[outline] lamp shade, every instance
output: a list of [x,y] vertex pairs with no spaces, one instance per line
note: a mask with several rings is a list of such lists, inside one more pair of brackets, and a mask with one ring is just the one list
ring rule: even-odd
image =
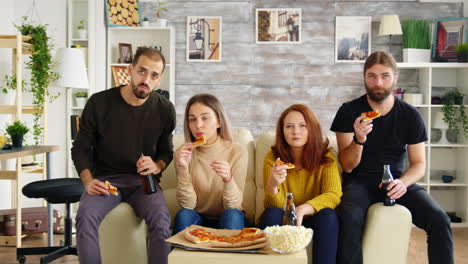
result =
[[379,30],[378,36],[390,35],[402,35],[402,30],[398,15],[383,15],[381,18]]
[[447,123],[443,120],[443,112],[439,111],[435,113],[434,119],[432,127],[438,129],[448,129],[449,127]]
[[78,48],[61,48],[57,50],[56,59],[57,63],[56,70],[60,75],[60,78],[56,81],[56,85],[64,87],[77,88],[88,88],[89,86],[83,52]]

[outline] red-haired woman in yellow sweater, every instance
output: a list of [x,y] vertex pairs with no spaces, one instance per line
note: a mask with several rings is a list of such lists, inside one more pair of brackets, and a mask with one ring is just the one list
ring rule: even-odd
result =
[[[265,192],[264,205],[266,209],[261,218],[260,226],[263,228],[274,225],[282,225],[282,221],[287,192],[292,192],[296,208],[297,224],[312,228],[314,232],[313,239],[313,252],[312,256],[314,264],[327,263],[336,263],[336,258],[338,231],[338,218],[334,210],[340,202],[340,198],[342,194],[341,181],[336,160],[329,146],[328,140],[323,140],[320,125],[315,115],[307,106],[298,104],[289,107],[280,116],[277,126],[275,143],[264,159],[263,175]],[[275,161],[277,158],[295,165],[294,169],[286,169],[286,165],[277,165]]]

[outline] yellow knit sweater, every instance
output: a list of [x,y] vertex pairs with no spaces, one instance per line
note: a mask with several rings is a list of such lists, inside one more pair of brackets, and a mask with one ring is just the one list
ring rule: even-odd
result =
[[[339,205],[342,194],[341,181],[336,161],[333,154],[330,152],[325,155],[334,161],[324,165],[312,172],[305,169],[293,169],[287,170],[288,174],[285,181],[278,186],[279,191],[275,196],[265,190],[264,204],[265,208],[274,207],[283,209],[286,201],[286,192],[293,192],[294,204],[297,206],[307,203],[311,205],[317,212],[324,208],[329,208],[334,209]],[[270,149],[264,160],[263,173],[263,178],[264,186],[267,185],[276,158]]]

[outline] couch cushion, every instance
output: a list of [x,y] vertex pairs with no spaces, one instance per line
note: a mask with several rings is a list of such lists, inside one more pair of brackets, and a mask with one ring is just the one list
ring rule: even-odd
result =
[[[264,159],[267,153],[271,150],[271,146],[274,144],[275,138],[275,131],[269,131],[260,135],[257,139],[255,153],[255,180],[257,192],[256,193],[256,200],[255,219],[257,224],[260,217],[264,210],[264,202],[263,204],[264,196],[263,173],[263,165]],[[334,153],[336,156],[338,150],[337,145],[336,137],[333,135],[327,136],[330,145]]]
[[[243,203],[243,207],[249,220],[253,222],[254,218],[256,205],[255,204],[255,195],[256,191],[255,178],[255,172],[254,168],[255,164],[255,144],[252,135],[248,129],[242,128],[233,128],[233,136],[236,142],[246,147],[248,155],[249,155],[248,160],[247,174],[244,192]],[[176,199],[176,194],[177,180],[175,171],[174,162],[173,161],[163,173],[161,180],[161,186],[173,221],[175,215],[181,208]],[[183,134],[173,136],[174,151],[185,142]]]

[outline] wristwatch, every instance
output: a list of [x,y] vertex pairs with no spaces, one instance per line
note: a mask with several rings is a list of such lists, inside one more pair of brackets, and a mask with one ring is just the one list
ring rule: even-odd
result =
[[359,145],[363,145],[367,142],[361,142],[357,139],[356,135],[353,135],[353,139],[354,143],[355,143]]

